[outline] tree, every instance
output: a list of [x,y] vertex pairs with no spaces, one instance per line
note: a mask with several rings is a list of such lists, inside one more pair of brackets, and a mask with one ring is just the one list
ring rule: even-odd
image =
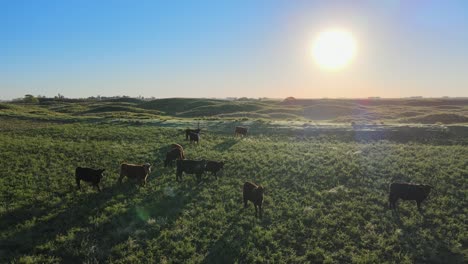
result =
[[37,103],[39,102],[38,98],[37,98],[32,95],[28,94],[24,96],[23,102],[28,103]]
[[283,102],[286,103],[292,103],[296,102],[296,99],[293,97],[289,97],[285,98]]

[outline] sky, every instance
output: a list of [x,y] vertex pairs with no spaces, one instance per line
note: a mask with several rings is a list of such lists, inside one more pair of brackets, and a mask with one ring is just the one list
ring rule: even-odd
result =
[[[301,1],[273,0],[199,1],[81,0],[29,0],[0,0],[0,100],[6,100],[21,97],[27,94],[50,96],[61,94],[71,98],[97,96],[138,96],[162,98],[175,97],[261,97],[280,98],[291,96],[298,98],[363,98],[372,96],[393,97],[423,96],[428,97],[453,96],[468,96],[468,1],[396,0],[362,1]],[[331,28],[339,28],[352,32],[357,44],[357,51],[353,60],[347,67],[336,71],[328,71],[319,67],[312,59],[311,48],[318,34]]]

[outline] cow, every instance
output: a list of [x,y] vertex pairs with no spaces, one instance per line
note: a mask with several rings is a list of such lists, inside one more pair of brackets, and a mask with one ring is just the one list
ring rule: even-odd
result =
[[224,168],[224,162],[211,161],[207,161],[205,168],[206,173],[207,172],[211,172],[216,178],[217,180],[217,174],[220,170]]
[[171,145],[171,149],[179,149],[183,151],[183,147],[179,144],[174,143],[172,144]]
[[178,181],[182,180],[182,175],[184,172],[188,174],[195,174],[199,182],[201,179],[201,177],[205,170],[206,162],[206,160],[199,160],[201,161],[193,160],[177,160],[176,163],[177,170],[176,171],[176,181]]
[[189,138],[190,133],[194,133],[199,134],[201,130],[200,128],[196,129],[190,129],[188,128],[185,130],[186,140],[190,139]]
[[190,143],[194,142],[199,143],[200,137],[199,133],[197,133],[191,132],[189,135],[190,139]]
[[166,153],[166,158],[164,162],[164,167],[166,167],[170,165],[172,168],[173,164],[173,161],[178,159],[182,160],[185,159],[184,151],[182,146],[178,144],[171,144],[171,150]]
[[95,169],[87,168],[77,167],[75,171],[75,177],[78,190],[79,189],[81,189],[80,182],[82,180],[86,182],[89,182],[98,189],[99,193],[101,190],[99,184],[103,176],[103,171],[104,173],[105,169]]
[[418,210],[421,211],[421,204],[428,196],[430,192],[433,187],[429,185],[420,184],[406,183],[399,183],[395,182],[390,184],[389,189],[389,205],[390,209],[396,210],[397,200],[401,198],[403,200],[415,200],[417,204]]
[[255,207],[255,214],[257,217],[258,211],[257,213],[257,208],[258,206],[259,215],[261,219],[263,215],[263,210],[262,208],[264,189],[261,185],[257,185],[251,182],[245,182],[243,188],[243,194],[244,208],[247,208],[247,202],[251,200]]
[[235,129],[235,136],[240,136],[238,135],[246,136],[247,134],[248,128],[244,127],[242,127],[236,126]]
[[146,185],[147,178],[148,176],[151,172],[151,164],[147,163],[140,165],[134,164],[122,163],[120,167],[120,176],[118,181],[121,185],[123,179],[125,176],[129,178],[138,180],[142,186]]

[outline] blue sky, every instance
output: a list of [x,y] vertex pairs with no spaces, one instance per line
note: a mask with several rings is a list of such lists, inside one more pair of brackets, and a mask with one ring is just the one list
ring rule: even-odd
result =
[[[167,97],[282,97],[291,96],[307,98],[336,97],[365,97],[369,96],[400,97],[419,95],[430,97],[447,96],[468,96],[468,1],[399,1],[393,0],[371,1],[132,1],[88,1],[84,0],[54,1],[0,0],[0,99],[11,99],[28,94],[52,96],[61,93],[68,97],[108,96],[117,95]],[[324,71],[314,63],[310,54],[313,39],[320,31],[338,26],[353,33],[359,45],[355,60],[347,67],[335,72]]]

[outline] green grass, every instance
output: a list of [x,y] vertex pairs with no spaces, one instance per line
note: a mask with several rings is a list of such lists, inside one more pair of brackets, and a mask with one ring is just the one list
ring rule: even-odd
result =
[[302,99],[294,101],[268,100],[256,100],[252,99],[232,101],[216,99],[176,98],[158,99],[150,101],[144,101],[132,98],[124,98],[109,100],[83,99],[66,99],[56,100],[48,98],[41,98],[39,104],[7,103],[0,104],[0,116],[5,115],[18,117],[43,118],[43,116],[75,119],[96,117],[110,119],[120,118],[141,119],[172,118],[185,119],[191,118],[228,120],[239,119],[291,120],[307,122],[311,121],[333,123],[360,123],[364,124],[375,123],[396,124],[468,124],[468,99],[389,99],[372,100],[344,99]]
[[[464,263],[468,258],[467,194],[468,152],[466,141],[434,144],[429,140],[402,142],[397,140],[357,141],[342,135],[298,136],[294,130],[278,129],[268,133],[267,123],[252,123],[252,134],[245,138],[233,138],[230,129],[234,124],[220,122],[218,131],[215,125],[203,131],[200,146],[185,143],[181,129],[151,123],[135,125],[123,122],[109,123],[105,122],[89,123],[84,119],[62,125],[44,115],[41,123],[30,119],[0,118],[0,190],[1,196],[0,219],[0,262],[37,263],[87,263],[94,262],[132,263],[332,263]],[[199,185],[193,175],[185,175],[181,183],[175,182],[175,170],[161,166],[164,154],[171,143],[183,143],[188,158],[223,160],[227,162],[224,174],[217,180],[207,174]],[[400,218],[387,209],[388,183],[398,180],[433,184],[435,189],[423,206],[423,214],[417,213],[415,202],[400,202]],[[142,188],[131,182],[117,184],[119,164],[123,161],[138,163],[150,162],[154,167],[147,186]],[[255,218],[252,204],[245,210],[242,204],[242,184],[249,179],[266,187],[263,220]],[[102,194],[84,183],[82,192],[75,189],[74,169],[78,166],[106,168]]]

